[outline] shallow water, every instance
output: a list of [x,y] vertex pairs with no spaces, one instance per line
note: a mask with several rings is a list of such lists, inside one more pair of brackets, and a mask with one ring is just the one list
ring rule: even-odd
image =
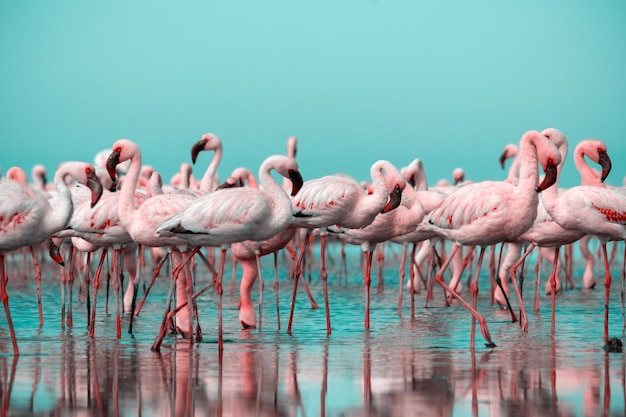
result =
[[[508,313],[490,303],[487,268],[484,264],[477,309],[485,316],[497,348],[485,348],[482,336],[477,332],[475,350],[469,350],[471,317],[458,303],[445,308],[440,289],[435,288],[435,299],[424,309],[425,293],[416,296],[414,315],[405,292],[401,318],[397,313],[397,272],[399,247],[388,247],[383,291],[379,293],[373,276],[371,328],[367,333],[363,325],[364,306],[359,248],[348,249],[349,284],[338,284],[336,256],[330,258],[329,277],[333,333],[327,337],[321,287],[315,271],[310,285],[320,309],[312,310],[304,292],[299,289],[292,336],[285,334],[292,288],[285,266],[280,268],[280,331],[272,289],[273,259],[264,259],[265,286],[262,329],[242,330],[238,320],[237,295],[230,295],[230,269],[224,276],[224,355],[218,355],[215,294],[211,291],[197,299],[204,340],[192,346],[185,340],[166,337],[160,352],[151,351],[163,311],[169,283],[163,272],[134,325],[134,334],[115,339],[114,299],[109,300],[109,315],[105,311],[105,289],[100,290],[95,339],[87,333],[85,303],[74,293],[73,328],[61,328],[59,277],[48,262],[44,267],[44,327],[39,330],[35,286],[32,280],[13,274],[8,289],[21,356],[13,358],[4,314],[0,323],[0,400],[2,415],[151,416],[244,416],[248,415],[275,416],[577,416],[624,415],[626,391],[624,354],[603,352],[603,290],[566,290],[557,297],[556,335],[550,335],[550,298],[541,295],[540,312],[532,312],[532,267],[528,267],[524,294],[531,328],[523,335]],[[624,338],[618,279],[613,284],[609,335]],[[198,278],[200,286],[209,279],[200,264]],[[575,283],[580,286],[581,265],[575,264]],[[124,316],[123,327],[128,326],[128,316]]]

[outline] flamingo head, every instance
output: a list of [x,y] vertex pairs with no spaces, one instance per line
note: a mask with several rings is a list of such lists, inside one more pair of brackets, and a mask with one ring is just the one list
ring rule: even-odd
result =
[[222,149],[222,145],[221,141],[217,135],[211,133],[207,133],[202,136],[202,138],[193,145],[191,151],[192,162],[195,164],[198,154],[202,151]]
[[52,239],[49,239],[49,254],[51,258],[52,259],[58,264],[62,266],[65,266],[63,259],[62,255],[61,257],[59,246],[56,245]]
[[396,208],[400,205],[401,201],[402,193],[403,189],[400,185],[396,185],[392,191],[389,196],[389,200],[380,213],[386,213]]
[[96,174],[96,170],[93,166],[89,166],[84,170],[87,176],[86,181],[86,186],[90,189],[91,193],[91,207],[93,208],[97,203],[101,197],[103,192],[103,186],[99,178]]

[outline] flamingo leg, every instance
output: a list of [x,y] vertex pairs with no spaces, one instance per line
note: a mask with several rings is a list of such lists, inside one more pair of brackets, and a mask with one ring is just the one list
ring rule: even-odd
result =
[[519,266],[524,263],[524,261],[528,255],[532,252],[535,247],[534,243],[529,246],[521,257],[510,267],[509,272],[512,281],[517,295],[520,308],[520,325],[522,332],[526,332],[528,328],[528,321],[524,306],[523,304],[522,295],[516,275],[516,272]]
[[160,273],[162,266],[169,257],[165,256],[159,260],[158,264],[154,268],[152,276],[148,286],[145,291],[139,303],[134,311],[134,316],[138,316],[148,295],[148,294],[152,287],[156,279]]
[[279,331],[281,328],[280,314],[279,299],[279,288],[278,265],[278,253],[274,251],[274,282],[273,289],[274,287],[276,306],[276,310],[278,329]]
[[324,230],[320,235],[320,240],[321,244],[320,251],[320,275],[321,279],[325,305],[326,319],[327,336],[332,333],[330,318],[329,301],[328,293],[327,276],[325,261],[326,252],[327,234]]
[[93,338],[95,333],[95,325],[96,309],[97,293],[100,286],[100,278],[105,258],[108,252],[107,248],[105,246],[102,250],[101,256],[95,273],[93,282],[94,289],[92,309],[92,315],[90,323],[90,337]]
[[551,295],[551,334],[554,335],[555,333],[555,308],[556,286],[556,275],[558,272],[558,266],[560,247],[556,247],[555,250],[553,263],[552,268],[552,272],[549,278],[550,291]]
[[218,296],[218,300],[217,304],[218,308],[218,349],[221,353],[223,350],[223,341],[222,318],[222,295],[223,291],[222,286],[222,279],[224,268],[226,253],[226,247],[222,247],[221,252],[219,268],[216,285],[216,289]]
[[260,258],[260,254],[258,251],[256,254],[256,259],[259,281],[259,290],[260,294],[259,303],[259,320],[258,329],[261,330],[262,328],[262,311],[263,297],[264,283],[262,275],[262,270]]
[[[485,318],[470,305],[457,293],[446,284],[443,278],[443,275],[450,262],[451,258],[460,247],[458,244],[454,244],[450,255],[446,260],[439,271],[435,276],[435,282],[443,288],[447,292],[452,294],[454,298],[456,298],[463,307],[466,308],[479,323],[483,336],[487,342],[486,347],[496,347],[491,338]],[[475,348],[471,344],[470,349]]]
[[37,257],[35,253],[34,249],[31,245],[29,248],[30,252],[33,262],[35,270],[35,278],[37,287],[38,305],[38,309],[40,325],[40,328],[43,327],[44,322],[42,308],[41,284],[41,269],[37,260]]
[[374,250],[364,249],[363,252],[364,257],[363,258],[364,278],[365,300],[365,329],[368,330],[370,329],[370,298],[371,276],[371,271],[372,261]]
[[117,339],[121,339],[121,319],[120,298],[119,294],[120,290],[120,273],[121,249],[114,249],[113,270],[114,295],[115,299],[116,311],[116,335]]
[[4,253],[0,253],[0,297],[2,301],[4,308],[10,333],[13,348],[14,356],[19,356],[19,351],[18,347],[15,333],[10,312],[8,298],[8,294],[6,288],[8,282],[8,278],[6,266],[6,259]]
[[542,266],[542,255],[540,249],[537,253],[537,258],[535,266],[535,278],[534,301],[534,311],[539,313],[539,300],[540,282]]
[[68,277],[69,275],[68,290],[68,306],[67,323],[68,327],[73,327],[72,299],[73,297],[73,285],[75,277],[76,263],[76,250],[75,246],[71,245],[70,248],[70,256],[69,263],[70,267]]
[[604,315],[604,337],[605,345],[608,345],[609,338],[608,337],[608,325],[609,309],[610,289],[612,280],[610,270],[607,253],[606,242],[602,242],[602,251],[604,259],[604,278],[605,292]]
[[[156,352],[160,351],[160,347],[167,330],[167,324],[169,319],[172,319],[169,315],[171,303],[174,293],[176,286],[176,278],[173,274],[174,269],[175,271],[174,265],[172,265],[172,275],[170,281],[170,286],[166,302],[166,306],[164,312],[160,328],[156,339],[151,348],[151,350]],[[179,250],[173,250],[170,255],[170,263],[174,264],[176,260],[181,258]]]
[[[485,248],[484,246],[481,246],[478,259],[471,286],[472,300],[472,306],[475,310],[477,305],[478,285],[478,280],[481,267],[484,256]],[[474,348],[475,332],[475,319],[476,318],[472,317],[471,334],[471,347]]]
[[288,323],[287,334],[291,335],[293,331],[291,331],[296,298],[298,284],[301,273],[302,263],[307,245],[309,240],[310,230],[307,230],[306,236],[305,236],[299,256],[294,269],[293,286],[290,314]]
[[399,284],[398,307],[398,317],[402,317],[402,308],[403,288],[405,276],[405,272],[406,258],[408,248],[408,244],[404,243],[402,246],[402,252],[399,271]]

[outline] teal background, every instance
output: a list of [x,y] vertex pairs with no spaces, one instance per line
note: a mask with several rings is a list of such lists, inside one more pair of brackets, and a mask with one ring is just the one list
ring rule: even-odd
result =
[[[266,155],[285,152],[285,141],[290,134],[299,137],[299,164],[305,180],[341,171],[360,179],[369,178],[369,167],[376,159],[388,159],[400,168],[416,157],[423,159],[431,185],[461,166],[470,180],[503,179],[505,175],[497,161],[505,144],[518,141],[525,130],[557,127],[568,135],[571,150],[584,137],[606,141],[614,167],[608,182],[620,185],[625,174],[626,3],[619,1],[452,1],[382,0],[146,1],[0,1],[0,165],[3,171],[16,164],[29,170],[36,163],[44,163],[50,172],[64,160],[88,160],[122,136],[140,143],[145,161],[159,170],[167,182],[182,162],[190,162],[190,147],[204,132],[218,133],[224,144],[224,157],[218,174],[224,179],[238,165],[256,170]],[[580,183],[572,162],[567,162],[562,187]],[[195,168],[195,176],[200,178],[210,159],[204,155]]]

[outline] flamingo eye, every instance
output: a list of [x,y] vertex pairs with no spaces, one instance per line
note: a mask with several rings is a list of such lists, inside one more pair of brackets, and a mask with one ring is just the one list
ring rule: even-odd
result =
[[92,172],[92,171],[91,167],[87,167],[85,170],[85,171],[87,174],[91,174]]

